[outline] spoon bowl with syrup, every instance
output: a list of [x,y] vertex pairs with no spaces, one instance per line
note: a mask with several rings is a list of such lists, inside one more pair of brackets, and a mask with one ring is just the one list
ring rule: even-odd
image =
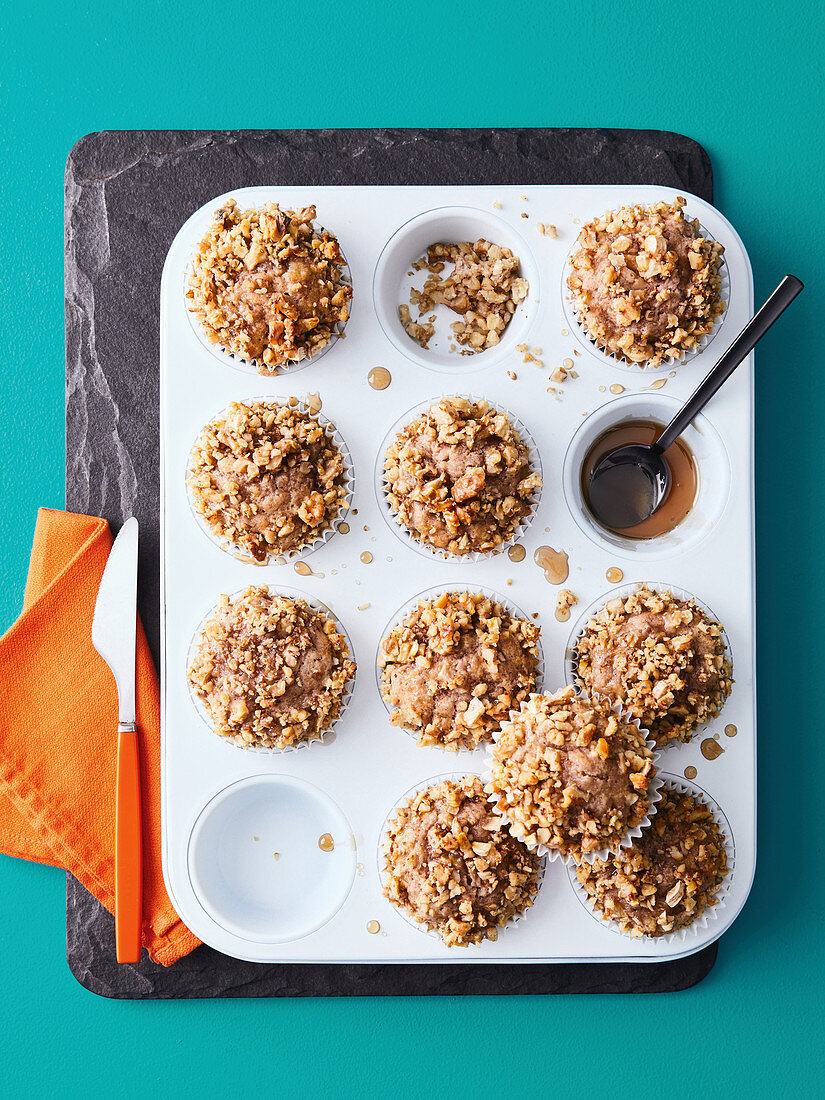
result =
[[665,454],[804,287],[796,277],[787,275],[738,336],[681,409],[653,442],[646,444],[625,444],[605,454],[592,471],[587,489],[588,505],[597,520],[610,530],[631,529],[645,522],[664,501],[670,489],[671,473]]

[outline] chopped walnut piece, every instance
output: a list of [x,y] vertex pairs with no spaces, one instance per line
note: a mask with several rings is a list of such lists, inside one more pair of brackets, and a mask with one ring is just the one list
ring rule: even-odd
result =
[[720,270],[724,248],[718,243],[702,237],[698,220],[688,221],[682,211],[686,201],[680,197],[670,202],[659,202],[647,207],[639,205],[627,206],[585,224],[578,236],[567,284],[581,324],[596,343],[618,358],[651,367],[681,356],[709,333],[726,306],[722,299]]
[[438,745],[447,749],[473,748],[490,739],[511,710],[525,700],[536,685],[539,628],[533,623],[513,616],[504,607],[481,593],[451,592],[418,601],[416,608],[385,636],[380,645],[378,664],[381,670],[381,693],[392,709],[391,724],[419,733],[418,745]]
[[[525,299],[529,289],[527,281],[518,276],[519,259],[508,249],[481,239],[475,242],[430,245],[426,255],[412,265],[416,270],[427,269],[429,274],[422,291],[412,287],[409,302],[417,307],[420,316],[429,313],[438,305],[445,305],[463,318],[450,326],[455,342],[471,355],[499,343],[502,334],[519,303]],[[399,307],[399,316],[406,331],[425,348],[432,332],[423,340],[410,328],[417,325],[411,320],[408,307],[403,305]],[[443,280],[440,275],[448,263],[454,264],[453,269]]]
[[352,288],[344,279],[344,260],[335,237],[314,226],[315,207],[282,211],[275,203],[265,203],[261,209],[240,211],[234,199],[216,212],[212,224],[198,245],[187,292],[189,308],[201,324],[207,339],[242,359],[256,363],[260,374],[276,374],[278,368],[319,353],[348,318]]
[[589,621],[576,643],[577,682],[588,692],[602,695],[620,704],[641,721],[659,745],[690,739],[695,729],[717,716],[732,687],[732,667],[727,655],[721,624],[709,618],[692,600],[679,599],[668,591],[656,592],[645,586],[625,598],[613,598]]
[[464,946],[497,939],[498,929],[531,906],[538,886],[539,859],[509,833],[488,802],[480,778],[473,776],[460,780],[442,780],[417,793],[393,813],[383,840],[384,897],[429,930],[437,932],[447,946]]
[[571,686],[550,695],[532,695],[502,726],[493,748],[492,777],[487,789],[497,808],[509,820],[512,833],[532,848],[542,845],[577,859],[600,849],[617,849],[630,830],[642,823],[650,808],[647,786],[655,773],[651,750],[639,728],[607,707],[577,696]]
[[213,615],[203,624],[188,672],[188,682],[206,709],[216,734],[244,747],[286,748],[303,741],[317,740],[339,715],[346,688],[356,669],[345,640],[332,620],[303,601],[273,594],[264,586],[251,586],[233,600],[222,594]]
[[590,864],[581,863],[576,874],[601,919],[615,921],[622,931],[634,937],[646,936],[657,937],[685,928],[716,903],[728,870],[724,837],[710,810],[699,798],[684,794],[666,781],[651,825],[631,846],[602,860],[597,858]]
[[387,449],[384,464],[388,500],[400,526],[405,526],[412,536],[427,545],[457,555],[490,551],[509,539],[532,510],[530,498],[542,483],[539,474],[530,472],[530,453],[506,415],[484,401],[473,402],[461,397],[445,397],[404,427]]
[[278,555],[292,553],[316,539],[331,526],[347,499],[346,473],[342,453],[317,418],[295,406],[271,401],[232,402],[225,414],[210,421],[201,432],[190,455],[187,481],[195,508],[211,531],[260,563]]

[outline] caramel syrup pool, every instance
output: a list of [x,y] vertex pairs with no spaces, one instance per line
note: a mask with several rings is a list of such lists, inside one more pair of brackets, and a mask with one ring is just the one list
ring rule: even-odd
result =
[[[698,482],[696,465],[692,453],[682,439],[678,439],[663,456],[670,473],[670,484],[667,494],[657,509],[643,522],[632,527],[610,529],[627,538],[643,540],[656,537],[674,530],[689,514],[695,501]],[[665,426],[654,421],[640,419],[624,422],[610,429],[598,438],[587,454],[581,470],[581,485],[583,497],[589,509],[589,488],[592,475],[602,458],[621,447],[630,444],[648,444],[653,443]]]

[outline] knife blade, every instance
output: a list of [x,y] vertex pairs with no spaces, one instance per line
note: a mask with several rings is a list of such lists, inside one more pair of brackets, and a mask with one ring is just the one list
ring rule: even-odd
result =
[[116,801],[115,862],[115,907],[116,955],[119,963],[138,962],[140,958],[142,931],[142,841],[139,753],[135,698],[138,543],[138,521],[131,517],[123,525],[112,546],[99,587],[92,624],[92,644],[114,674],[118,695],[117,786]]

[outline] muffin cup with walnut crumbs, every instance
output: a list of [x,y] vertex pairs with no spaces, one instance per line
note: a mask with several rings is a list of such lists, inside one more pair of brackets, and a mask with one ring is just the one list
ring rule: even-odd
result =
[[671,369],[704,350],[721,325],[730,292],[728,271],[723,259],[724,248],[694,219],[685,218],[683,197],[647,205],[628,205],[587,222],[582,228],[565,267],[563,286],[563,308],[571,328],[587,348],[600,352],[615,365],[637,369]]
[[513,837],[486,797],[482,780],[476,775],[446,774],[420,784],[403,796],[390,812],[381,831],[378,859],[383,894],[405,920],[415,927],[440,939],[447,947],[475,945],[497,940],[500,930],[519,921],[533,903],[542,880],[544,863],[539,856]]
[[487,792],[494,807],[507,821],[511,832],[532,849],[552,860],[587,862],[629,845],[648,827],[655,812],[660,782],[657,772],[658,753],[636,721],[604,699],[586,699],[569,686],[551,694],[533,694],[502,725],[488,749]]
[[403,542],[429,557],[476,562],[505,551],[524,535],[538,508],[542,483],[541,459],[536,444],[523,422],[507,410],[474,396],[451,395],[419,403],[393,426],[380,447],[376,465],[376,490],[385,520]]
[[266,202],[259,208],[240,210],[235,199],[228,198],[214,214],[212,222],[196,248],[184,293],[195,330],[209,348],[225,356],[228,362],[268,376],[318,358],[343,331],[349,316],[352,291],[349,269],[336,237],[315,224],[315,206],[295,210],[281,209],[276,203]]
[[614,932],[634,938],[644,938],[663,946],[700,934],[724,910],[735,867],[735,850],[731,826],[718,804],[698,786],[674,775],[663,775],[658,811],[649,828],[628,848],[588,864],[568,867],[569,878],[581,903],[594,918]]
[[583,692],[600,694],[638,719],[659,747],[690,741],[697,729],[717,717],[730,694],[733,682],[733,669],[727,633],[712,611],[689,593],[674,586],[653,583],[625,585],[600,598],[585,611],[572,631],[567,650],[568,674]]
[[328,739],[349,703],[356,669],[351,642],[332,612],[319,601],[306,599],[299,591],[282,587],[251,586],[230,596],[223,595],[197,628],[188,656],[186,673],[193,703],[208,726],[220,737],[248,751],[287,751]]
[[540,687],[545,673],[539,626],[514,604],[490,589],[452,587],[430,588],[410,600],[395,613],[381,639],[376,663],[377,685],[393,724],[417,739],[418,746],[434,746],[451,751],[476,748],[490,740],[510,711]]
[[307,555],[330,539],[349,510],[355,483],[354,467],[346,444],[339,431],[307,401],[292,397],[279,402],[266,397],[234,402],[204,426],[189,456],[186,481],[190,506],[200,527],[221,549],[250,564],[265,565],[281,557],[293,560]]

